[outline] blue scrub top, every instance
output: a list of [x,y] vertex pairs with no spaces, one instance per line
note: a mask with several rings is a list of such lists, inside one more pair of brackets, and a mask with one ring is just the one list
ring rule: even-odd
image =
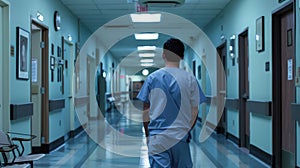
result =
[[181,69],[177,68],[163,68],[151,74],[148,77],[144,83],[137,97],[137,98],[146,103],[150,103],[150,110],[149,112],[150,122],[148,126],[149,131],[149,135],[152,136],[159,134],[163,134],[168,137],[173,138],[180,140],[185,139],[190,131],[191,125],[191,111],[192,107],[196,107],[200,104],[206,101],[206,98],[202,91],[202,90],[197,81],[193,75]]

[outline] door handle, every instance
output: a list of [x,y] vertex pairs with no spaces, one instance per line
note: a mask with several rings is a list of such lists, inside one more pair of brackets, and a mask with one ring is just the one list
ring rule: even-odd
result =
[[226,95],[226,90],[220,90],[219,93],[225,95]]
[[248,98],[249,100],[249,97],[247,93],[244,93],[242,96],[242,98],[247,100]]

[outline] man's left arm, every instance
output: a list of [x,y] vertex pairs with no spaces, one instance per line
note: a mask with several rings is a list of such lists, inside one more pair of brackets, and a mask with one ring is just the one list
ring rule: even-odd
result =
[[194,106],[196,107],[192,107],[191,120],[190,124],[191,122],[191,129],[194,127],[197,121],[198,115],[198,106]]

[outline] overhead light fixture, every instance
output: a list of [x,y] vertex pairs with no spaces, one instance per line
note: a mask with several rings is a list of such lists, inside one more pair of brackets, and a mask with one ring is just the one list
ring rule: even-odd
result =
[[142,73],[145,77],[146,76],[149,74],[149,70],[148,69],[144,69],[143,71],[142,69]]
[[233,35],[230,37],[230,41],[229,52],[232,59],[235,57],[235,41],[236,37],[237,36]]
[[43,13],[37,12],[37,19],[42,22],[44,21],[44,16],[41,14]]
[[154,65],[154,63],[142,63],[141,66],[145,67],[149,67]]
[[146,58],[149,57],[147,58],[155,57],[155,53],[139,53],[139,57],[143,57]]
[[136,33],[135,35],[135,39],[138,40],[157,40],[159,36],[159,34],[157,33]]
[[152,59],[141,59],[140,62],[143,63],[153,63],[155,61]]
[[139,51],[151,51],[156,50],[156,46],[138,46],[137,49]]
[[146,22],[160,22],[161,20],[161,14],[158,13],[158,14],[141,13],[140,13],[138,14],[130,14],[132,22],[141,22],[145,23]]
[[102,74],[103,78],[106,78],[107,76],[106,72],[104,70]]

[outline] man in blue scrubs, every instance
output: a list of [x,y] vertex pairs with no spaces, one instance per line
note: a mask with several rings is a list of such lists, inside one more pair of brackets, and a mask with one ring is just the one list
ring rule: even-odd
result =
[[138,94],[137,98],[144,102],[144,109],[143,116],[144,126],[148,142],[149,161],[150,161],[151,168],[159,168],[163,167],[172,168],[188,168],[193,166],[191,158],[189,144],[190,138],[190,131],[195,125],[198,113],[198,105],[206,100],[206,99],[197,81],[193,75],[179,68],[180,60],[182,60],[184,56],[184,44],[178,39],[171,38],[164,43],[162,56],[165,62],[165,67],[150,74],[144,83],[142,88]]

